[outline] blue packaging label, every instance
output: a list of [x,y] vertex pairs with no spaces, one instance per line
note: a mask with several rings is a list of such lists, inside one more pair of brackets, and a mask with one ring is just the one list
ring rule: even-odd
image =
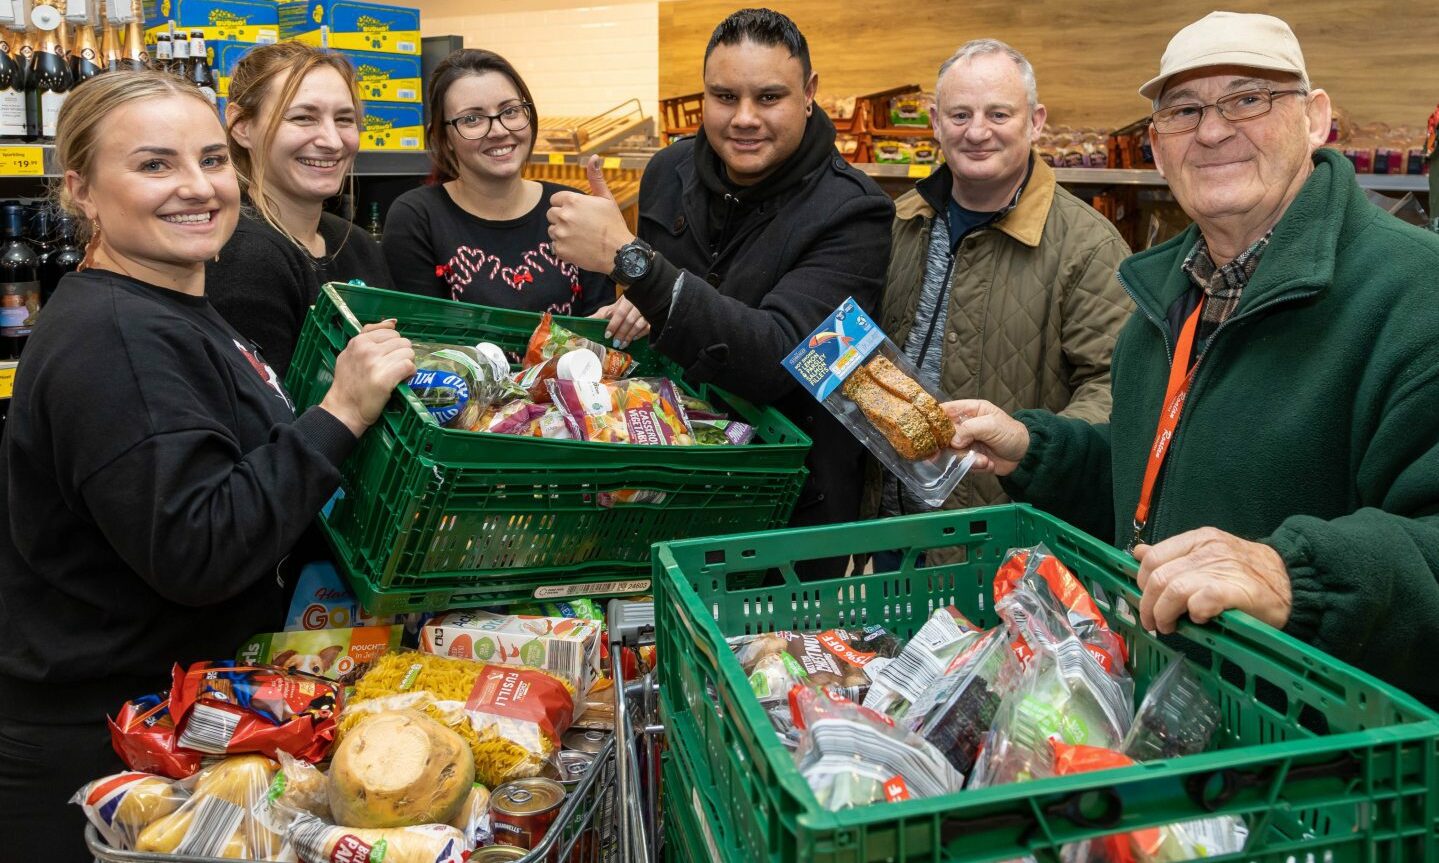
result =
[[429,413],[440,425],[444,425],[459,415],[470,399],[470,391],[468,383],[463,376],[446,370],[419,369],[409,381],[409,386],[426,406]]
[[842,385],[845,380],[876,351],[885,340],[885,334],[852,298],[848,298],[782,361],[783,366],[817,399],[822,401]]

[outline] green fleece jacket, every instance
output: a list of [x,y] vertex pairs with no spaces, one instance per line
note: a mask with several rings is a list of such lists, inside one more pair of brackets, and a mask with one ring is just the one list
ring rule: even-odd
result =
[[[1275,547],[1288,567],[1294,600],[1286,632],[1439,706],[1439,678],[1431,666],[1439,651],[1439,292],[1439,236],[1403,223],[1367,202],[1346,159],[1328,148],[1314,155],[1315,170],[1280,221],[1234,315],[1215,332],[1200,363],[1155,494],[1145,541],[1154,542],[1204,525]],[[1199,236],[1194,226],[1171,241],[1127,259],[1119,276],[1139,308],[1119,336],[1112,363],[1113,406],[1109,423],[1095,425],[1035,410],[1015,414],[1031,431],[1031,447],[1017,470],[1003,482],[1006,491],[1117,545],[1127,544],[1149,448],[1153,442],[1173,347],[1165,313],[1190,284],[1180,265]]]

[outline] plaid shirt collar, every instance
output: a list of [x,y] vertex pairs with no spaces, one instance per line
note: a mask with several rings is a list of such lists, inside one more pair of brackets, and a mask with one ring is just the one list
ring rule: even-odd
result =
[[1204,309],[1201,315],[1198,337],[1201,341],[1207,340],[1224,320],[1228,319],[1237,308],[1242,292],[1254,273],[1272,235],[1272,229],[1235,258],[1221,267],[1215,267],[1206,240],[1201,236],[1182,264],[1182,269],[1205,295]]

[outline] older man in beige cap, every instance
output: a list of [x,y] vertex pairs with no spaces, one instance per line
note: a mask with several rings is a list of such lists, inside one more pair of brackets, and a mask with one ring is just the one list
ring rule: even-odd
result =
[[1173,240],[1125,260],[1118,275],[1139,309],[1122,331],[1112,363],[1113,407],[1109,424],[1091,424],[1037,410],[1009,416],[986,401],[959,401],[946,405],[959,425],[954,445],[980,452],[977,468],[998,474],[1006,491],[1132,550],[1139,562],[1143,625],[1170,633],[1185,614],[1198,623],[1237,608],[1439,704],[1439,679],[1428,669],[1439,643],[1439,306],[1432,299],[1439,266],[1439,236],[1402,223],[1367,202],[1346,159],[1323,145],[1332,116],[1327,95],[1311,87],[1299,44],[1287,24],[1271,16],[1216,12],[1178,32],[1164,53],[1159,73],[1140,90],[1155,105],[1150,134],[1157,165],[1195,225]]

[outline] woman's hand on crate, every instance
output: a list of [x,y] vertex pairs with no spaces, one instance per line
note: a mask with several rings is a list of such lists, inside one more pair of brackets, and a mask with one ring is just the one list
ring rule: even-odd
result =
[[945,402],[941,406],[957,428],[950,445],[957,450],[975,452],[975,460],[970,470],[1005,477],[1015,470],[1027,451],[1030,443],[1030,437],[1027,427],[990,402],[976,399]]
[[1275,549],[1263,543],[1248,541],[1214,528],[1202,528],[1177,535],[1153,545],[1138,545],[1133,552],[1140,565],[1136,581],[1143,592],[1140,607],[1141,622],[1146,630],[1168,634],[1174,632],[1179,617],[1187,613],[1196,624],[1204,624],[1226,610],[1237,609],[1277,628],[1285,627],[1293,605],[1290,578],[1283,560]]
[[607,320],[606,338],[612,339],[615,347],[621,349],[628,347],[629,343],[648,334],[651,326],[637,308],[627,299],[621,296],[616,302],[598,309],[591,317]]
[[394,388],[415,374],[415,355],[410,341],[397,333],[395,320],[391,319],[378,323],[366,325],[360,334],[352,338],[336,360],[334,379],[320,406],[341,421],[358,437],[378,419]]
[[557,192],[551,198],[551,206],[547,213],[552,250],[560,258],[586,271],[608,273],[614,271],[616,255],[622,246],[634,241],[635,237],[629,230],[622,213],[604,178],[600,160],[597,156],[590,159],[587,169],[591,195],[575,192]]

